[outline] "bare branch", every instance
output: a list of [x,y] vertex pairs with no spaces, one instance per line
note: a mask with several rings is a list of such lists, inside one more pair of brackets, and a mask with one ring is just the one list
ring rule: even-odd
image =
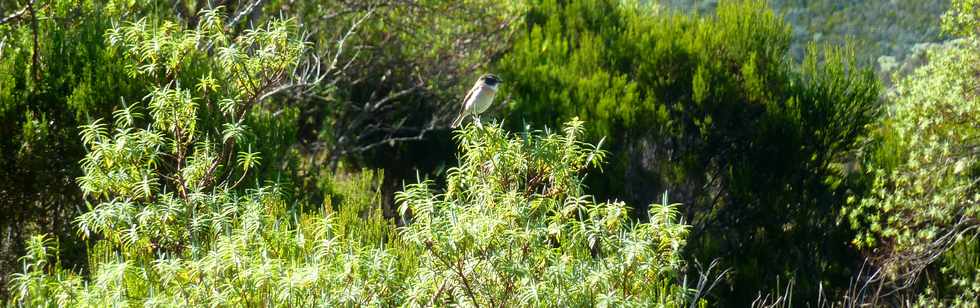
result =
[[7,16],[0,19],[0,25],[4,24],[14,19],[20,18],[23,14],[27,13],[36,1],[37,0],[31,0],[24,7],[10,15]]
[[35,80],[40,80],[39,67],[40,63],[38,31],[37,19],[36,12],[34,6],[35,0],[31,0],[26,7],[31,15],[31,24],[33,36],[33,44],[32,67],[32,72],[34,76]]
[[377,110],[383,105],[412,93],[416,92],[418,90],[423,86],[419,85],[415,85],[415,86],[407,88],[403,90],[390,94],[384,98],[379,100],[372,105],[372,109]]
[[255,0],[247,6],[239,11],[232,20],[229,21],[225,26],[226,29],[233,29],[241,20],[245,16],[250,14],[262,4],[263,0]]
[[336,69],[339,60],[344,50],[344,46],[346,42],[356,31],[365,20],[373,14],[375,9],[371,8],[360,18],[354,21],[352,25],[348,30],[341,38],[337,43],[336,52],[332,61],[327,70],[329,73]]
[[[917,283],[928,266],[932,264],[954,245],[962,235],[973,233],[974,237],[979,236],[975,233],[980,229],[980,222],[975,218],[964,215],[964,210],[960,210],[959,219],[942,234],[932,241],[917,249],[911,249],[900,252],[885,253],[886,257],[876,260],[866,260],[866,263],[871,263],[876,270],[865,275],[864,265],[851,284],[852,284],[845,297],[849,301],[871,303],[874,307],[883,298],[890,298],[901,294]],[[855,289],[860,280],[860,289]],[[874,292],[868,288],[875,286]]]

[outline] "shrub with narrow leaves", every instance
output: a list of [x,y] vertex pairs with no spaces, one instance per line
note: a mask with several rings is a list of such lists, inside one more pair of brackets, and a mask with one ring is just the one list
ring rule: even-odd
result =
[[[290,34],[288,21],[280,21],[233,38],[224,27],[223,16],[220,9],[202,12],[202,20],[196,29],[187,30],[168,22],[152,27],[144,18],[110,31],[106,38],[128,61],[127,66],[132,77],[148,79],[156,83],[142,103],[124,105],[113,113],[114,121],[111,126],[100,119],[82,127],[81,138],[89,153],[80,163],[84,174],[77,182],[92,205],[89,211],[75,220],[84,236],[98,234],[132,253],[139,251],[180,253],[189,245],[193,246],[200,233],[218,227],[220,223],[206,223],[207,218],[229,215],[212,206],[235,198],[227,196],[261,163],[260,154],[251,150],[251,144],[243,144],[246,116],[272,89],[282,84],[305,46]],[[217,121],[222,125],[210,125],[204,120]],[[199,65],[206,65],[206,71],[200,71]],[[216,55],[215,62],[210,62],[210,55]],[[220,132],[207,127],[223,128]]]
[[467,128],[459,132],[462,154],[460,167],[451,170],[444,193],[436,193],[429,180],[409,186],[397,196],[408,223],[397,229],[380,212],[379,177],[368,171],[348,178],[334,175],[330,201],[313,211],[289,202],[280,186],[261,185],[253,170],[263,162],[244,122],[259,103],[283,86],[304,48],[284,20],[231,37],[220,10],[204,12],[195,30],[165,22],[158,25],[140,19],[109,32],[106,39],[125,60],[131,78],[145,79],[153,86],[142,102],[125,103],[114,112],[112,122],[96,120],[82,127],[81,139],[88,153],[80,163],[84,174],[78,180],[89,209],[75,220],[78,230],[89,243],[87,274],[79,274],[56,263],[58,242],[44,235],[30,239],[21,274],[13,276],[11,305],[99,307],[111,306],[373,306],[456,304],[477,306],[639,304],[682,305],[687,293],[677,282],[686,227],[677,223],[675,205],[651,205],[650,222],[631,221],[628,207],[620,202],[597,202],[583,191],[584,170],[600,165],[605,153],[580,141],[584,123],[574,120],[560,133],[538,132],[513,135],[496,126]]
[[639,223],[629,220],[630,208],[621,202],[597,202],[583,191],[582,179],[586,168],[598,166],[604,157],[604,152],[580,141],[583,122],[575,120],[566,125],[563,133],[538,135],[530,132],[514,136],[494,125],[483,129],[470,127],[457,135],[462,151],[460,166],[449,171],[446,192],[436,194],[430,181],[408,186],[397,198],[403,215],[411,214],[411,223],[400,231],[404,240],[424,249],[419,270],[409,288],[408,300],[416,304],[459,304],[481,306],[557,305],[564,306],[625,305],[680,305],[683,301],[684,289],[675,283],[680,264],[678,253],[687,232],[686,226],[676,223],[676,205],[650,205],[650,223]]
[[[134,231],[126,228],[95,242],[89,256],[93,270],[86,277],[61,268],[49,260],[56,255],[56,243],[41,235],[30,242],[31,254],[23,258],[25,271],[15,276],[13,304],[33,306],[94,306],[117,305],[169,306],[227,305],[232,306],[393,305],[479,305],[508,306],[557,304],[570,305],[684,305],[688,291],[676,283],[681,265],[678,251],[683,245],[687,227],[676,222],[676,205],[652,205],[649,223],[630,221],[627,207],[619,202],[598,203],[583,193],[582,178],[587,167],[600,165],[604,153],[595,147],[578,141],[582,123],[574,121],[560,134],[527,133],[515,136],[494,125],[485,129],[470,126],[459,134],[462,150],[461,165],[450,172],[445,193],[436,193],[430,181],[409,185],[398,197],[402,210],[412,218],[397,232],[379,212],[377,191],[368,189],[381,179],[367,172],[352,178],[336,177],[332,180],[339,203],[311,213],[297,211],[286,204],[275,187],[234,192],[199,193],[192,195],[193,212],[178,197],[160,198],[150,203],[113,203],[114,219],[139,223]],[[160,232],[155,236],[188,246],[180,250],[127,244],[128,232],[142,233],[141,225],[167,230],[166,224],[189,227],[192,240],[184,242],[179,234]],[[144,208],[166,209],[164,214],[145,214]]]

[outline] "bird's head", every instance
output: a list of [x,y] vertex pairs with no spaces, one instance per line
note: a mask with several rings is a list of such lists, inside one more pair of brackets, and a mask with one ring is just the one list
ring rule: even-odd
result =
[[501,83],[501,82],[500,78],[493,74],[484,74],[480,79],[483,83],[489,86],[496,88],[499,83]]

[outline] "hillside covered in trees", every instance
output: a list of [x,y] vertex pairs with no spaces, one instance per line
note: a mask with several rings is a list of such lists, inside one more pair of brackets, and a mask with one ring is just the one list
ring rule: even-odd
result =
[[[880,1],[852,0],[772,0],[768,2],[774,11],[784,16],[786,22],[793,26],[793,40],[790,53],[795,57],[802,58],[808,43],[812,41],[834,44],[852,44],[858,51],[857,57],[864,61],[877,59],[882,56],[896,57],[901,62],[918,44],[942,41],[948,38],[936,21],[949,7],[949,1],[939,0],[902,0]],[[715,0],[668,0],[660,2],[667,7],[690,13],[710,14],[720,2]]]
[[[786,307],[809,306],[978,306],[980,298],[980,12],[978,0],[908,1],[662,1],[574,0],[441,1],[387,0],[349,1],[172,1],[0,0],[0,302],[10,306],[657,306]],[[457,128],[450,127],[471,84],[486,72],[502,79],[491,108]]]

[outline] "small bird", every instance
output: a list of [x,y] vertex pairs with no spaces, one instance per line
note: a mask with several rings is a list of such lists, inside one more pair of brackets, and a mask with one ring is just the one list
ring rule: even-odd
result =
[[492,74],[483,74],[477,81],[467,94],[463,101],[462,108],[459,116],[452,123],[451,128],[455,128],[459,126],[467,115],[471,115],[476,117],[476,121],[479,125],[479,119],[477,116],[485,111],[491,106],[497,91],[497,86],[502,82],[499,78]]

